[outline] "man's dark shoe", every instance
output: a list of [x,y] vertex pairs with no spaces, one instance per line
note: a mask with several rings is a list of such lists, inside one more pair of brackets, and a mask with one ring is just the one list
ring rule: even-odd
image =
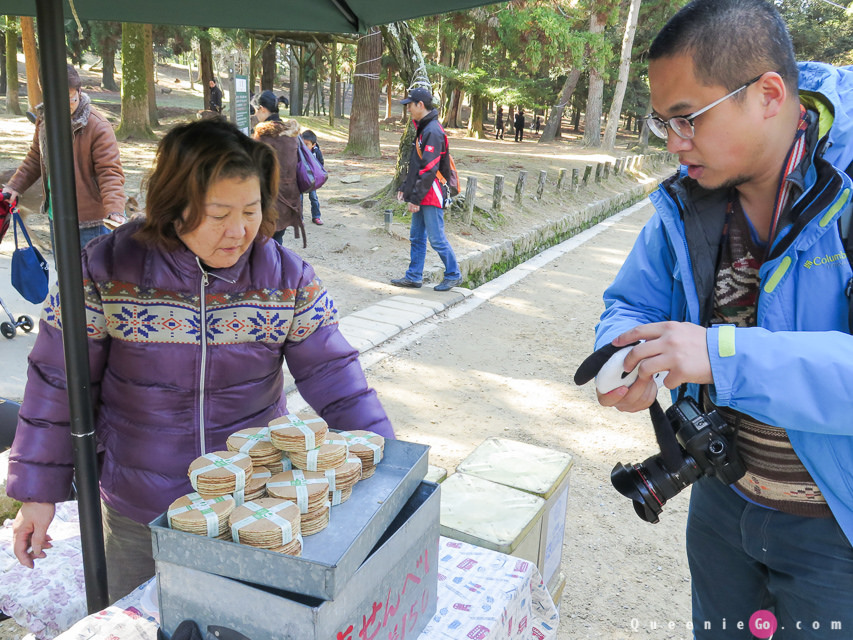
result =
[[461,278],[452,279],[446,278],[442,280],[442,282],[435,286],[434,289],[436,291],[447,291],[461,284],[462,280]]
[[395,279],[390,280],[391,284],[401,287],[408,288],[421,288],[423,283],[419,282],[412,281],[405,277],[401,278]]

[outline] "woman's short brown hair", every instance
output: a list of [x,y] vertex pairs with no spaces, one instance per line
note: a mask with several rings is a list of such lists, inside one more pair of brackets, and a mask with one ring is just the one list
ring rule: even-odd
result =
[[274,233],[278,215],[275,206],[279,181],[279,167],[275,152],[267,145],[252,139],[221,117],[177,126],[170,130],[158,145],[153,172],[147,182],[146,221],[137,234],[140,240],[157,245],[166,250],[176,250],[181,244],[178,234],[191,232],[201,224],[204,215],[206,195],[212,184],[222,179],[257,177],[260,183],[262,215],[259,235],[268,238]]

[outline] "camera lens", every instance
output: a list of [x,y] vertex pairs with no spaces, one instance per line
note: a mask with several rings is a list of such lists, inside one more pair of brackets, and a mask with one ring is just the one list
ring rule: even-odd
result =
[[702,472],[692,457],[686,454],[682,465],[674,474],[666,468],[660,455],[655,455],[641,463],[629,466],[617,463],[611,473],[611,481],[615,489],[624,496],[632,500],[635,512],[644,520],[651,523],[657,523],[664,504],[683,489],[701,476]]

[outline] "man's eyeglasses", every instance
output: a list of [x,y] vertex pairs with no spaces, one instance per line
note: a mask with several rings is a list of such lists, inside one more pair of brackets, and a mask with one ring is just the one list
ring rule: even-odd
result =
[[668,138],[668,128],[675,132],[678,136],[684,139],[693,139],[695,132],[693,122],[697,117],[742,91],[760,79],[765,74],[762,73],[728,94],[706,106],[688,115],[674,116],[665,120],[654,114],[647,115],[645,119],[652,133],[664,140]]

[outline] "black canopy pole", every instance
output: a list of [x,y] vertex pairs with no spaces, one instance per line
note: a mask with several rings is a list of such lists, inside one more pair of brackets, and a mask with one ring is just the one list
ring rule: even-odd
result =
[[78,496],[83,560],[88,610],[90,614],[99,611],[108,605],[105,555],[100,503],[92,405],[90,395],[91,388],[79,242],[79,236],[66,63],[62,0],[36,0],[36,5],[44,99],[45,127],[48,156],[50,196],[56,244],[55,248],[61,304],[61,316],[72,439],[74,446],[75,478]]

